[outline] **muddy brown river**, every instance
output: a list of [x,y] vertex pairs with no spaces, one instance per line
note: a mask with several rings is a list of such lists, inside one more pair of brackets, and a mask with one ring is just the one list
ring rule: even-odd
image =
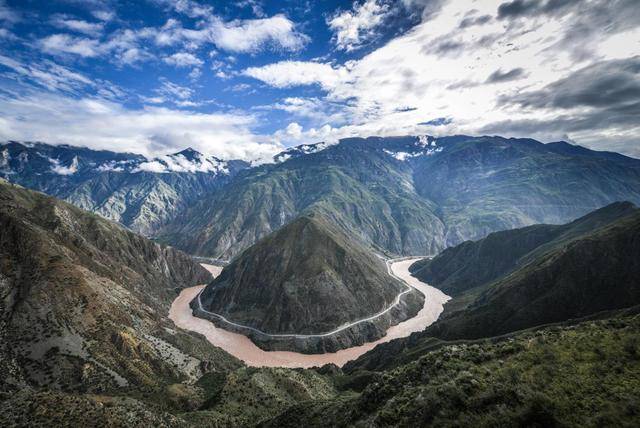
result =
[[[205,336],[209,342],[240,359],[250,366],[263,367],[300,367],[305,368],[332,363],[341,367],[347,362],[356,358],[372,349],[377,345],[394,339],[407,336],[414,332],[421,331],[436,321],[443,310],[443,305],[450,298],[446,294],[410,275],[408,267],[419,258],[405,260],[397,261],[390,264],[391,271],[410,286],[417,289],[425,295],[425,304],[416,316],[389,328],[385,336],[375,341],[358,346],[341,350],[335,353],[315,354],[306,354],[282,351],[265,351],[259,348],[248,338],[240,334],[227,331],[214,325],[210,322],[193,316],[189,303],[200,291],[205,285],[184,289],[172,304],[168,317],[175,323],[177,327],[199,333]],[[215,266],[202,264],[215,276],[219,274],[222,268]]]

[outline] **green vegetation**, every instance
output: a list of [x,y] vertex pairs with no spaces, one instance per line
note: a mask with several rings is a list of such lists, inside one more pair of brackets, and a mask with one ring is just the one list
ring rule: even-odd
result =
[[640,316],[581,323],[572,327],[554,327],[521,334],[495,342],[486,341],[469,344],[446,345],[423,355],[415,361],[394,369],[375,374],[359,370],[336,377],[340,384],[349,385],[357,379],[369,379],[367,386],[358,385],[359,393],[344,391],[336,398],[295,405],[263,426],[476,426],[480,427],[511,426],[577,427],[636,426],[640,420],[640,404],[637,393],[640,388]]
[[[220,191],[206,198],[163,229],[163,239],[191,253],[213,257],[232,258],[260,239],[301,215],[316,212],[348,231],[356,238],[382,252],[401,255],[429,255],[468,239],[478,239],[492,232],[538,223],[563,223],[615,201],[624,200],[640,203],[640,161],[611,154],[544,144],[528,139],[456,136],[437,139],[436,145],[443,150],[430,152],[419,144],[416,137],[352,138],[316,153],[294,156],[286,162],[245,170]],[[393,153],[417,154],[400,162]]]

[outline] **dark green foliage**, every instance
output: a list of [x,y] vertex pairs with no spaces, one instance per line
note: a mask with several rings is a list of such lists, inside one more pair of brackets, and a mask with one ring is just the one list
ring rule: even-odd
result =
[[565,225],[535,225],[524,228],[495,232],[478,241],[468,241],[444,251],[434,258],[421,260],[412,265],[410,269],[413,275],[453,296],[458,296],[468,290],[482,287],[499,278],[525,265],[537,257],[565,245],[573,240],[637,211],[636,207],[627,202],[619,202],[600,209]]
[[440,349],[426,353],[415,361],[375,376],[367,372],[356,371],[346,376],[354,380],[363,377],[371,379],[360,395],[341,395],[334,399],[297,404],[263,426],[433,426],[437,427],[460,426],[492,427],[497,426],[582,427],[616,426],[635,427],[640,420],[640,409],[637,392],[640,387],[640,361],[628,352],[628,343],[636,341],[640,334],[640,316],[592,322],[586,322],[573,327],[553,327],[492,342],[469,344],[446,345]]

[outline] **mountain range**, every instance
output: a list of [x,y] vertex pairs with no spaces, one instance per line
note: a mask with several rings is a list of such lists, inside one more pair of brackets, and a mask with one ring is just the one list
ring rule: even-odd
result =
[[187,210],[164,228],[160,239],[191,253],[226,258],[233,257],[265,235],[281,227],[300,215],[312,212],[318,213],[376,250],[395,255],[429,255],[468,239],[478,239],[491,232],[538,223],[564,223],[617,200],[640,202],[640,160],[604,152],[597,152],[563,143],[542,144],[535,140],[456,136],[442,138],[414,137],[346,139],[335,145],[288,151],[285,161],[245,170],[227,185]]
[[[640,222],[636,190],[637,160],[612,154],[591,151],[562,143],[545,145],[527,140],[458,137],[440,140],[408,137],[397,139],[347,140],[335,145],[310,145],[288,150],[269,164],[238,170],[195,205],[207,213],[207,203],[227,194],[230,209],[238,204],[231,190],[256,189],[245,208],[259,217],[235,219],[254,231],[234,242],[247,242],[216,281],[187,254],[143,237],[114,222],[50,196],[0,180],[0,335],[0,425],[153,426],[636,426],[638,418],[636,392],[640,387],[639,248]],[[376,253],[394,254],[389,248],[404,242],[404,251],[435,251],[461,238],[461,227],[480,237],[451,246],[433,258],[414,264],[413,273],[453,296],[440,319],[424,331],[380,345],[341,368],[331,365],[310,369],[248,367],[200,335],[176,328],[166,315],[172,301],[184,287],[208,283],[205,306],[267,331],[316,330],[304,320],[328,328],[379,309],[398,290]],[[291,182],[308,192],[321,169],[345,181],[316,181],[318,190],[305,195],[315,202],[291,213],[291,219],[261,235],[262,211],[281,190],[254,183],[286,183],[275,178],[292,173],[304,180]],[[455,199],[455,188],[469,218],[449,235],[457,216],[445,223],[446,201]],[[195,211],[187,207],[167,217],[158,230],[185,229]],[[530,224],[535,216],[548,216],[557,224],[536,224],[482,235],[506,220]],[[58,165],[71,188],[83,163],[80,155]],[[554,202],[549,206],[507,205],[530,197]],[[404,225],[405,235],[379,224],[380,217]],[[10,179],[18,181],[20,155],[11,156]],[[463,164],[477,180],[464,184],[456,177]],[[25,160],[23,167],[37,184],[40,176]],[[282,191],[278,197],[296,200],[305,194]],[[200,240],[197,229],[175,243]],[[475,209],[485,191],[487,212]],[[304,314],[296,309],[315,305],[324,307]],[[317,286],[321,283],[334,287],[330,296]],[[445,187],[435,197],[433,182]],[[213,173],[179,172],[187,177]],[[141,171],[118,171],[125,178]],[[55,167],[47,160],[38,171]],[[443,233],[430,245],[434,230]],[[162,178],[174,172],[153,172]],[[420,215],[429,200],[430,211]]]
[[215,190],[226,183],[239,171],[249,165],[244,161],[232,161],[226,162],[212,156],[206,156],[190,148],[177,153],[150,159],[138,154],[99,151],[65,145],[54,146],[41,143],[29,143],[10,142],[0,145],[0,177],[20,185],[44,192],[65,200],[81,208],[98,214],[108,219],[119,222],[130,229],[148,236],[153,236],[159,228],[202,196]]
[[491,232],[539,223],[564,223],[620,199],[640,204],[640,160],[609,152],[598,152],[564,142],[544,144],[530,139],[458,136],[444,137],[393,137],[347,138],[335,144],[318,143],[294,147],[274,156],[272,162],[253,166],[243,161],[224,161],[189,150],[153,159],[131,154],[121,154],[64,146],[9,142],[0,148],[0,174],[10,181],[51,194],[192,254],[223,259],[232,258],[265,236],[303,214],[317,213],[345,230],[374,250],[391,255],[430,255],[469,239],[479,239]]

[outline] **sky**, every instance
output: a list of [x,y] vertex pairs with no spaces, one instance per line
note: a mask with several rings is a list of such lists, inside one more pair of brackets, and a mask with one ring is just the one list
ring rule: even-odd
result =
[[347,136],[432,135],[437,136],[457,134],[532,137],[544,142],[564,140],[599,150],[612,150],[640,158],[640,8],[637,0],[429,0],[287,1],[247,0],[233,1],[179,0],[0,0],[0,140],[38,141],[140,153],[151,156],[175,152],[188,147],[223,158],[262,159],[297,143],[334,142]]

